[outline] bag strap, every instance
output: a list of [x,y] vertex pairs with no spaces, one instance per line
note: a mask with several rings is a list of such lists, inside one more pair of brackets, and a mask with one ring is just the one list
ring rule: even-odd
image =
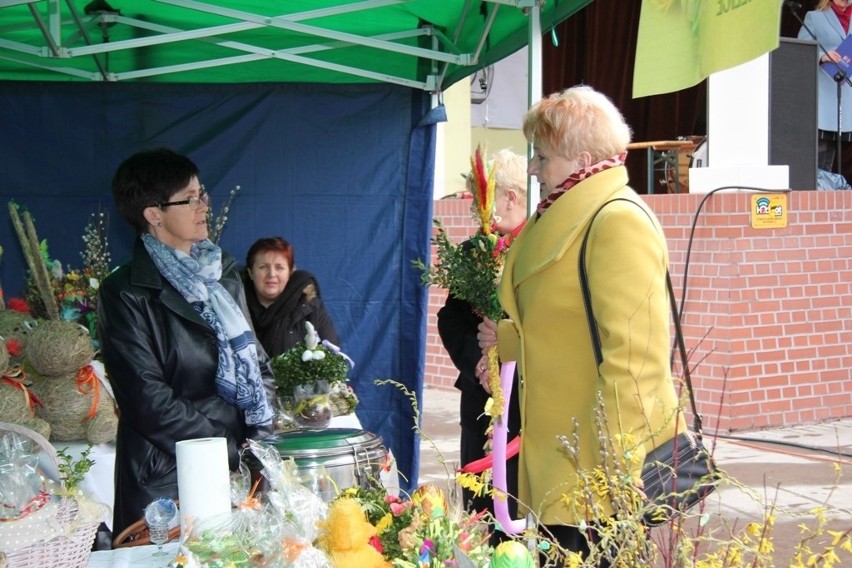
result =
[[[588,283],[588,277],[585,262],[585,257],[588,240],[593,221],[599,212],[607,205],[616,201],[624,201],[635,205],[651,218],[645,210],[632,200],[624,198],[617,198],[608,201],[601,205],[594,213],[589,221],[582,243],[578,260],[578,270],[584,305],[592,343],[597,365],[600,366],[603,362],[602,346],[591,304],[591,295]],[[679,350],[688,393],[694,420],[694,431],[699,434],[702,432],[702,417],[698,412],[693,389],[684,338],[675,300],[673,287],[670,275],[667,268],[666,273],[666,283],[675,330],[675,348]]]

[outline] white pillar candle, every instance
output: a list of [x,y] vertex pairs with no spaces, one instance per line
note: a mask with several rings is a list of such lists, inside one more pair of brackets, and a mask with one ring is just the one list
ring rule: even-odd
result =
[[226,439],[221,437],[179,441],[176,445],[176,457],[182,534],[186,534],[186,527],[198,528],[215,516],[231,513],[230,494],[230,474],[228,465],[227,444]]

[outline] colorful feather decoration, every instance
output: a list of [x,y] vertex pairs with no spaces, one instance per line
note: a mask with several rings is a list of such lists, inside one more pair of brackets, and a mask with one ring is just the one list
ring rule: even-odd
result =
[[475,204],[482,232],[487,235],[491,234],[495,187],[495,180],[493,167],[489,170],[485,164],[480,146],[478,145],[474,154],[471,158],[471,164],[473,179],[472,181]]

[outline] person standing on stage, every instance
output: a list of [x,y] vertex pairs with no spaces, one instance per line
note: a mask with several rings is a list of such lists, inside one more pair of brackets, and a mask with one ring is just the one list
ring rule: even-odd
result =
[[[838,82],[821,69],[817,77],[818,93],[818,168],[836,173],[842,173],[848,181],[852,172],[852,147],[849,143],[852,138],[852,87],[848,81],[842,79]],[[852,0],[819,0],[815,9],[806,13],[803,25],[798,34],[798,39],[813,40],[819,42],[818,55],[818,64],[841,61],[841,54],[836,50],[849,35],[849,25],[852,14]],[[838,130],[841,137],[841,158],[843,163],[839,169],[836,163]],[[839,101],[842,121],[838,128],[838,103]],[[838,101],[838,83],[840,87],[841,97]]]

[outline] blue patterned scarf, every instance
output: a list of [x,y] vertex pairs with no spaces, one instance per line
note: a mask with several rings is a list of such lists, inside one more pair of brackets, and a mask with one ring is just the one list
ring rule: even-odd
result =
[[218,395],[230,404],[245,412],[246,425],[263,425],[272,421],[272,410],[264,391],[254,336],[242,312],[235,301],[219,282],[222,271],[222,250],[207,239],[193,244],[189,255],[166,245],[149,234],[143,234],[142,239],[145,247],[162,276],[193,306],[216,333],[219,351],[216,384]]

